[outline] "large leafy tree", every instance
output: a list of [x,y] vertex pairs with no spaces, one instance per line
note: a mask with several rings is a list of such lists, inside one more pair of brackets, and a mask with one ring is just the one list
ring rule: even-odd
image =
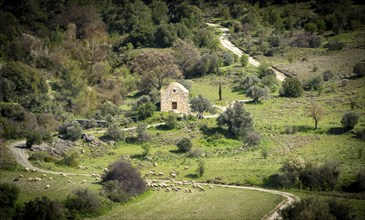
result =
[[153,88],[159,90],[166,84],[168,79],[178,79],[182,77],[182,75],[178,67],[175,63],[175,58],[169,53],[164,52],[156,50],[149,50],[142,53],[135,57],[132,63],[132,69],[136,72],[141,76],[140,85],[141,89],[150,92]]
[[246,111],[246,110],[242,104],[238,102],[235,102],[233,106],[229,107],[222,113],[218,116],[217,121],[218,126],[227,126],[229,131],[236,137],[243,138],[251,131],[252,131],[253,125],[253,120],[250,113]]
[[194,98],[190,101],[191,105],[191,107],[192,111],[197,112],[198,112],[198,118],[203,118],[203,114],[204,112],[208,112],[211,108],[211,104],[210,104],[209,100],[201,95],[198,95],[200,96]]

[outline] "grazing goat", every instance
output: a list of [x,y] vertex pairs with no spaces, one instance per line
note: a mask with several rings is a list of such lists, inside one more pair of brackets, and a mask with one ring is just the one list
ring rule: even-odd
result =
[[45,189],[48,189],[50,186],[51,185],[46,185]]

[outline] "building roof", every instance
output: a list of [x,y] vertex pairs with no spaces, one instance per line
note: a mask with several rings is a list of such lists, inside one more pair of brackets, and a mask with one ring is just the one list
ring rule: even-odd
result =
[[188,92],[190,91],[187,89],[181,84],[177,82],[173,82],[171,83],[166,87],[161,90],[165,91],[166,89],[173,88],[178,88],[182,90],[182,91],[187,93]]

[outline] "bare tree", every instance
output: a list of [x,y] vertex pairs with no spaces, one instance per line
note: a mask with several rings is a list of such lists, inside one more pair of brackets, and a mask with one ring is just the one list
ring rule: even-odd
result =
[[142,53],[135,57],[132,63],[132,69],[136,72],[141,76],[141,82],[140,86],[145,90],[150,90],[154,88],[160,90],[165,84],[167,79],[178,79],[182,77],[182,74],[178,67],[175,63],[175,58],[169,53],[159,51],[155,50],[150,50]]
[[315,129],[319,128],[318,127],[318,122],[322,119],[325,114],[325,110],[316,102],[312,101],[310,105],[307,109],[306,111],[308,115],[308,117],[313,118],[315,122]]

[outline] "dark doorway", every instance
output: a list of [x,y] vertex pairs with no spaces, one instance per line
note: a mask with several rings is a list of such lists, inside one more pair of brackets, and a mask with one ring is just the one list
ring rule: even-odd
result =
[[172,109],[176,110],[177,108],[177,102],[172,102]]

